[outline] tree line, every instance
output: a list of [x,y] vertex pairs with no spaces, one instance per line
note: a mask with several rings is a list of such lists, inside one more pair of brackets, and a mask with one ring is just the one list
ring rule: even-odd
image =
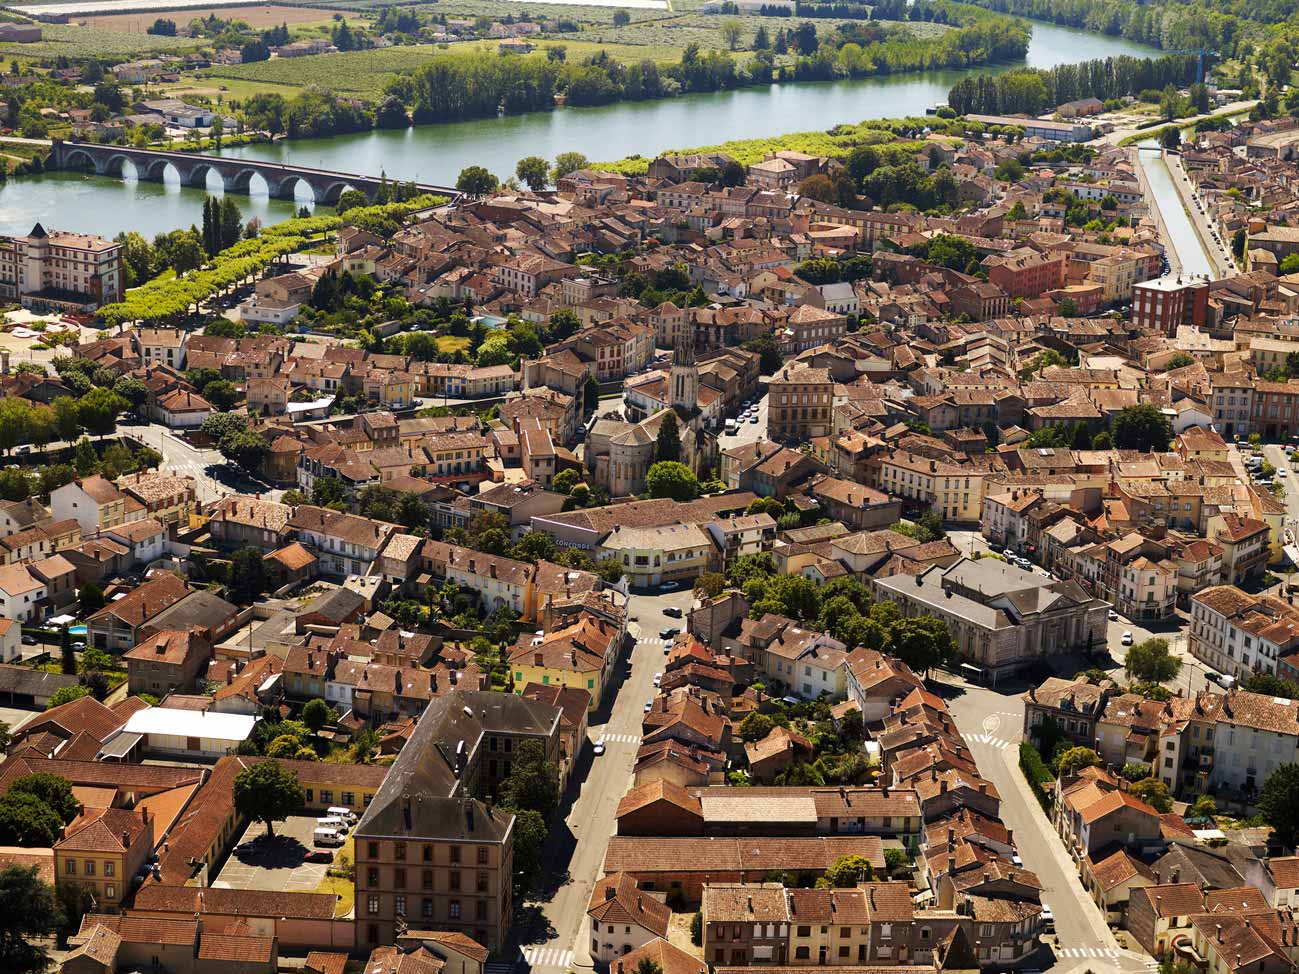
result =
[[[1251,1],[1241,18],[1214,8],[1232,6],[1232,0],[1198,0],[1192,3],[1146,4],[1133,0],[970,0],[976,5],[993,11],[1125,38],[1168,50],[1209,48],[1218,51],[1225,57],[1235,57],[1249,22],[1276,15],[1283,9],[1280,0],[1274,0],[1257,7]],[[1293,11],[1292,6],[1280,19],[1285,20]]]
[[[741,65],[726,51],[702,51],[697,44],[687,45],[677,63],[660,65],[649,59],[627,65],[602,51],[577,63],[555,58],[503,58],[485,52],[435,58],[409,76],[397,77],[387,86],[385,104],[392,99],[407,107],[414,124],[447,122],[550,109],[559,95],[570,105],[583,106],[669,97],[684,93],[714,91],[784,80],[820,80],[929,69],[956,68],[1023,58],[1030,37],[1024,25],[979,13],[962,17],[946,11],[947,4],[934,6],[933,19],[959,25],[937,38],[917,38],[905,32],[884,30],[875,24],[843,24],[819,38],[814,24],[805,23],[777,37],[773,52],[794,51],[798,56],[793,65],[777,66],[772,52],[762,48],[750,62]],[[269,120],[287,132],[287,122],[265,117],[266,100],[280,96],[256,96],[263,101],[244,106],[250,123],[262,128]]]
[[1145,59],[1123,55],[1042,69],[1024,68],[994,76],[985,74],[964,78],[951,88],[948,95],[948,105],[958,113],[1021,113],[1038,114],[1061,104],[1083,98],[1094,97],[1103,100],[1136,95],[1148,89],[1162,89],[1169,84],[1180,87],[1195,81],[1197,66],[1195,56],[1172,55],[1154,59]]

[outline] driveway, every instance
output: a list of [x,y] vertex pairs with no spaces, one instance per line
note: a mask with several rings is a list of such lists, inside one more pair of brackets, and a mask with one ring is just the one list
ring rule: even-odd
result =
[[[606,740],[606,753],[595,758],[589,749],[578,763],[563,824],[551,833],[545,856],[559,875],[553,894],[547,900],[526,905],[526,928],[514,930],[528,970],[549,972],[591,967],[586,910],[595,881],[600,875],[609,837],[615,832],[615,811],[632,782],[635,757],[639,747],[644,703],[654,696],[653,675],[663,669],[663,641],[657,634],[666,626],[683,627],[685,621],[664,616],[662,610],[672,605],[687,611],[695,598],[688,588],[668,594],[632,595],[628,603],[629,636],[636,642],[617,667],[602,711],[592,715],[588,741]],[[587,768],[583,780],[578,781],[584,763]]]

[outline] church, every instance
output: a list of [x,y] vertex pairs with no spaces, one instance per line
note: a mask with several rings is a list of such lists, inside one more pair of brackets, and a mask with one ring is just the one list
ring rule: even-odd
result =
[[715,437],[705,430],[704,415],[699,406],[701,390],[693,337],[687,336],[675,346],[665,385],[660,387],[667,402],[657,402],[657,396],[641,399],[661,406],[646,418],[632,423],[616,412],[598,417],[588,435],[585,446],[585,462],[592,482],[604,486],[612,498],[644,493],[646,473],[657,460],[657,444],[661,426],[670,416],[675,419],[681,444],[680,461],[698,475],[707,468],[717,449]]

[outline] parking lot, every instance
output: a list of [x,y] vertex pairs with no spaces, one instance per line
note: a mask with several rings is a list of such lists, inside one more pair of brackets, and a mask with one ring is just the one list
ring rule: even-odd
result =
[[[315,816],[293,816],[275,826],[275,839],[266,841],[264,824],[256,822],[250,824],[231,853],[212,885],[219,888],[295,891],[314,891],[321,883],[330,864],[326,862],[306,862],[305,857],[316,848],[312,843],[316,822]],[[336,858],[341,849],[351,847],[330,847]]]

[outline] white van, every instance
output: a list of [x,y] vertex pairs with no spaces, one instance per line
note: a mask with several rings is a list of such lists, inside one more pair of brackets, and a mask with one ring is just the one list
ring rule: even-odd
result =
[[336,829],[323,827],[319,827],[314,830],[313,835],[313,844],[317,846],[339,846],[343,845],[344,841],[343,837]]
[[328,817],[340,819],[346,823],[352,823],[355,819],[355,815],[350,808],[338,806],[331,806],[325,811]]
[[345,835],[348,830],[348,823],[343,819],[332,815],[325,817],[321,817],[316,820],[317,824],[317,828],[331,829]]

